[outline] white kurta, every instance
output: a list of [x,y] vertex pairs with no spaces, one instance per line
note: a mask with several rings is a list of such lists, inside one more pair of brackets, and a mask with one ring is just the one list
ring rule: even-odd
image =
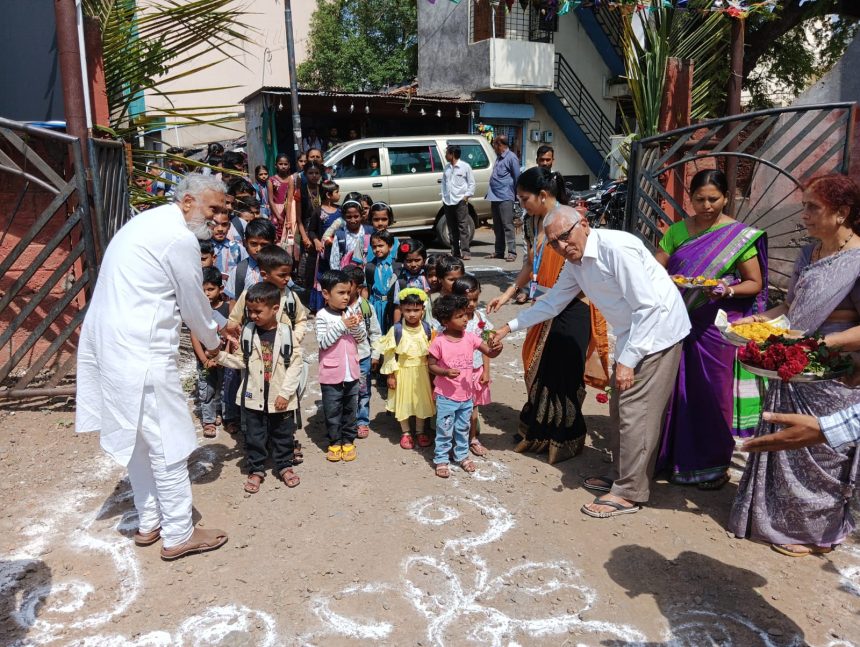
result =
[[203,292],[198,240],[189,229],[178,206],[173,204],[143,212],[132,219],[113,237],[105,253],[92,299],[82,326],[78,351],[76,428],[78,432],[100,431],[102,448],[122,465],[129,465],[141,419],[144,385],[150,385],[155,392],[164,459],[169,464],[185,459],[196,447],[196,433],[181,385],[178,368],[180,326],[183,320],[206,348],[217,348],[219,340],[210,305]]

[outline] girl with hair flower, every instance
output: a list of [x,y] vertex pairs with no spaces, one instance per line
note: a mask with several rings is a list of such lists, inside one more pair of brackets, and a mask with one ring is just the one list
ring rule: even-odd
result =
[[428,447],[433,443],[425,430],[426,419],[436,415],[428,366],[429,345],[434,335],[430,326],[424,320],[425,305],[428,299],[426,292],[419,288],[406,288],[398,293],[402,320],[392,325],[386,335],[375,344],[375,349],[383,355],[380,373],[387,376],[388,395],[386,410],[393,412],[401,427],[402,434],[400,444],[403,449],[412,449],[414,444],[410,422],[413,418],[418,447]]

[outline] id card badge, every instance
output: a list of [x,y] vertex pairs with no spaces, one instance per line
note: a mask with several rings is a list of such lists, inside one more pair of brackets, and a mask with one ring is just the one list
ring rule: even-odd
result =
[[536,280],[531,280],[529,283],[529,287],[528,296],[530,300],[535,300],[537,292],[538,284]]

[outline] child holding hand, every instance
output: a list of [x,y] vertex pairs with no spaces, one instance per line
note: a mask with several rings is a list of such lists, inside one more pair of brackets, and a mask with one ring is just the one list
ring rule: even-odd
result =
[[[490,358],[477,350],[473,354],[474,384],[474,405],[471,416],[470,437],[469,447],[472,453],[480,457],[486,456],[487,450],[479,441],[480,425],[478,413],[478,407],[491,403],[490,386]],[[467,313],[470,317],[465,331],[486,339],[492,330],[492,325],[483,310],[477,307],[481,292],[481,285],[477,277],[471,274],[467,274],[454,282],[453,289],[454,294],[464,296],[468,299]]]
[[269,282],[261,282],[248,289],[245,298],[249,321],[248,348],[237,347],[233,353],[220,352],[217,359],[220,365],[239,370],[245,369],[242,387],[236,398],[245,423],[245,447],[248,469],[244,490],[251,494],[258,492],[265,477],[265,464],[268,457],[268,446],[271,445],[275,472],[288,488],[293,488],[300,484],[299,476],[293,471],[295,446],[296,414],[302,365],[301,346],[293,340],[291,327],[278,322],[282,291]]
[[491,346],[479,336],[466,331],[469,319],[467,298],[459,295],[448,294],[440,297],[433,306],[433,315],[444,328],[443,333],[436,336],[430,344],[428,364],[430,373],[435,376],[434,385],[437,412],[434,462],[436,475],[447,479],[450,475],[449,465],[452,448],[454,460],[466,472],[475,472],[475,463],[468,457],[475,374],[473,352],[477,350],[491,358],[500,355],[501,345]]
[[394,325],[375,347],[383,354],[383,364],[379,372],[387,376],[388,396],[386,409],[394,413],[402,432],[400,443],[401,448],[411,450],[414,446],[410,422],[414,418],[418,447],[429,447],[432,441],[425,431],[426,419],[432,417],[435,411],[428,367],[428,353],[433,334],[431,328],[424,319],[425,304],[428,298],[425,291],[420,288],[407,288],[398,293],[402,320]]

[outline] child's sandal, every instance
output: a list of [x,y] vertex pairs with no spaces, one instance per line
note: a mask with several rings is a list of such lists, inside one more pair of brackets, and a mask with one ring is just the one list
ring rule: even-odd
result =
[[419,447],[424,448],[431,446],[432,442],[428,434],[426,433],[417,433],[417,443]]
[[208,423],[203,425],[203,436],[206,438],[216,438],[216,425],[212,423]]
[[467,458],[459,462],[459,466],[464,471],[468,473],[472,473],[476,471],[476,465],[471,459]]
[[294,488],[300,484],[300,477],[296,474],[292,468],[286,468],[281,471],[279,475],[281,479],[288,488]]
[[479,457],[483,457],[487,455],[487,450],[476,437],[470,443],[470,451],[475,455]]
[[450,474],[450,468],[448,464],[439,464],[435,466],[435,473],[437,477],[444,478],[449,478]]
[[244,491],[250,494],[255,494],[259,492],[261,484],[264,480],[264,476],[260,474],[253,473],[248,475],[247,479],[244,485]]
[[303,455],[302,446],[300,442],[296,441],[294,447],[293,458],[292,462],[297,465],[303,463]]
[[414,448],[414,443],[411,433],[405,433],[401,435],[400,443],[400,447],[403,449],[410,450]]

